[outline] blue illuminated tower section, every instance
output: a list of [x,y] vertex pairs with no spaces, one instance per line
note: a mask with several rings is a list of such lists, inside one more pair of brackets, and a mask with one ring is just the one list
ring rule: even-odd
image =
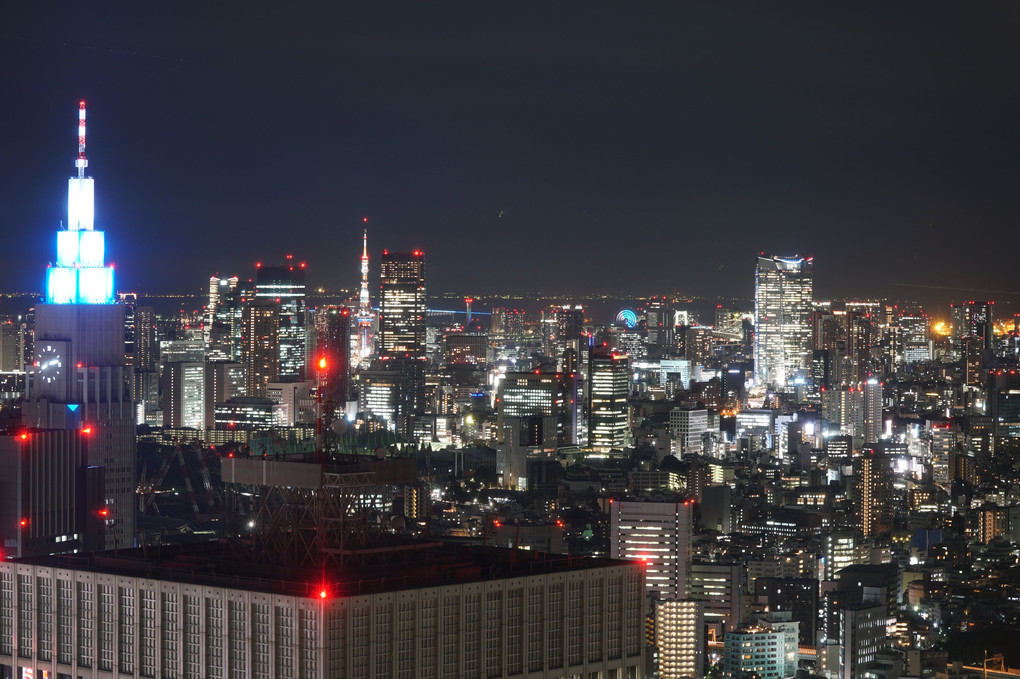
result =
[[68,179],[68,218],[66,230],[61,228],[57,235],[57,264],[47,269],[46,292],[46,302],[52,304],[109,304],[113,302],[114,290],[114,268],[105,264],[105,232],[94,230],[94,178],[84,176],[88,163],[85,153],[86,129],[86,106],[83,100],[79,105],[77,176]]
[[133,546],[135,525],[135,416],[132,392],[133,368],[127,364],[125,354],[124,305],[114,302],[114,271],[104,263],[104,233],[94,229],[94,179],[85,176],[85,101],[79,103],[77,173],[68,183],[68,224],[57,233],[57,261],[47,269],[45,303],[37,304],[35,318],[35,353],[28,371],[27,396],[23,406],[23,422],[27,427],[46,430],[79,430],[89,436],[88,466],[102,469],[102,518],[106,548]]

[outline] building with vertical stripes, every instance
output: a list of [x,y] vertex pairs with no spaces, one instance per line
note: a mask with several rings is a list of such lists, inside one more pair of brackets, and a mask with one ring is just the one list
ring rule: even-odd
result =
[[0,562],[0,676],[69,678],[143,677],[223,679],[229,678],[522,677],[558,678],[575,676],[632,679],[643,677],[644,582],[641,563],[555,556],[525,551],[452,547],[431,543],[376,549],[359,565],[337,572],[309,572],[238,561],[226,545],[208,543],[142,553],[138,550]]

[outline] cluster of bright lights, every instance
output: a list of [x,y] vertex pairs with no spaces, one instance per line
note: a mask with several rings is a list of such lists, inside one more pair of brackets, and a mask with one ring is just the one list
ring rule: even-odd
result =
[[105,265],[105,238],[103,232],[94,230],[94,179],[84,176],[84,169],[87,165],[84,155],[85,134],[84,130],[85,110],[81,101],[79,112],[79,156],[75,166],[80,170],[78,176],[70,178],[68,184],[68,215],[67,228],[57,232],[57,264],[48,268],[46,282],[46,301],[51,304],[109,304],[114,302],[114,269]]
[[65,267],[58,266],[47,269],[47,287],[46,302],[52,304],[113,304],[114,294],[114,271],[112,267]]

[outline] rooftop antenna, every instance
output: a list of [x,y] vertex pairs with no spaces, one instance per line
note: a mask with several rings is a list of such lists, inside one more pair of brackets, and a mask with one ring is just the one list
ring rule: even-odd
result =
[[75,164],[78,170],[78,178],[82,180],[85,176],[84,173],[88,163],[85,153],[86,141],[86,104],[85,100],[81,100],[79,104],[78,143],[78,155]]

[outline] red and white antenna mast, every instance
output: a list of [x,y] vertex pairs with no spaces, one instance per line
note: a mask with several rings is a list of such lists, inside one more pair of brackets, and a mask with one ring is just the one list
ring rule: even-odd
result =
[[78,178],[83,180],[85,169],[88,164],[85,153],[86,139],[86,104],[85,100],[81,100],[79,104],[78,143],[78,156],[75,163],[78,170]]

